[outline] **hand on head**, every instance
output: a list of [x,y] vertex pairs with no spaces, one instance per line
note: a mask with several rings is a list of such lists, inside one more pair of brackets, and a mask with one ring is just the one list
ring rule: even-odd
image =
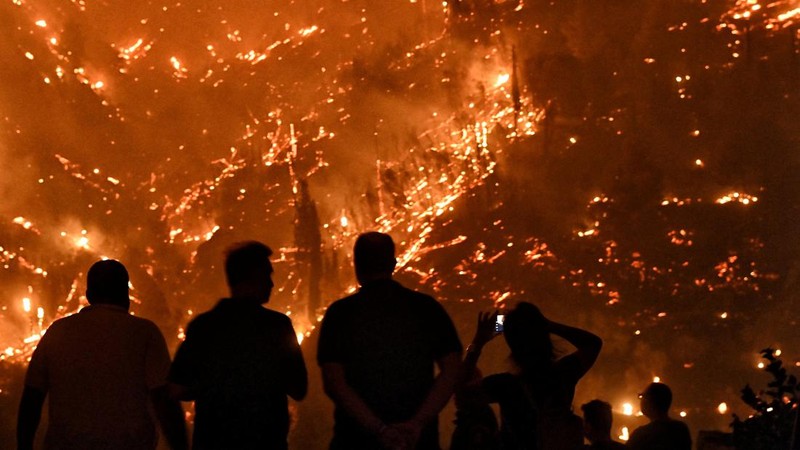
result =
[[520,302],[515,309],[515,314],[518,315],[523,316],[532,324],[536,326],[541,327],[549,331],[550,326],[550,322],[544,315],[538,307],[532,303],[528,302]]

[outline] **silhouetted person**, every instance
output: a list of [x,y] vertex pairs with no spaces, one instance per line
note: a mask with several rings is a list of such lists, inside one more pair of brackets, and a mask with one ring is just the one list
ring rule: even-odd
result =
[[625,445],[612,439],[611,434],[612,423],[613,419],[611,405],[606,402],[599,400],[593,400],[581,406],[583,412],[584,434],[590,445],[584,447],[588,450],[625,450]]
[[273,286],[272,277],[273,269],[269,258],[273,251],[259,242],[244,242],[227,251],[225,269],[231,297],[223,299],[211,310],[196,317],[186,328],[186,338],[177,351],[169,377],[178,399],[195,401],[195,421],[192,449],[286,449],[289,428],[288,395],[297,400],[304,398],[307,391],[307,372],[292,323],[287,316],[263,307],[269,300]]
[[636,450],[691,450],[692,445],[690,432],[685,423],[669,418],[669,411],[672,401],[672,392],[667,385],[660,383],[651,383],[641,395],[640,406],[642,412],[651,422],[634,430],[628,442],[627,447]]
[[167,392],[167,377],[170,363],[168,350],[163,336],[153,322],[129,314],[129,276],[124,266],[116,260],[104,260],[94,264],[88,272],[86,296],[90,304],[78,313],[55,321],[43,336],[31,358],[19,411],[17,438],[19,450],[31,449],[45,399],[49,397],[49,424],[45,439],[45,448],[85,450],[101,449],[150,450],[156,448],[157,434],[149,409],[151,401],[167,440],[173,449],[186,449],[187,443],[183,412],[178,402],[169,399]]
[[477,369],[469,373],[464,373],[455,393],[456,414],[455,427],[451,441],[450,450],[500,450],[500,437],[498,424],[495,414],[481,390],[472,388],[483,378]]
[[[407,289],[391,278],[396,265],[394,244],[390,236],[375,231],[358,236],[354,249],[355,273],[361,288],[357,293],[333,303],[327,310],[322,324],[317,358],[322,370],[325,391],[336,405],[334,435],[330,447],[335,450],[406,449],[438,449],[438,414],[452,394],[459,372],[461,345],[451,320],[440,304],[429,296]],[[438,365],[440,372],[434,377],[434,364]]]
[[[602,346],[602,340],[590,332],[551,321],[545,318],[535,305],[523,301],[506,315],[503,334],[511,352],[511,358],[517,369],[514,373],[502,373],[488,376],[481,381],[480,386],[488,401],[499,403],[501,415],[501,437],[504,449],[570,450],[583,448],[583,436],[581,419],[572,412],[572,404],[576,384],[594,364]],[[464,362],[464,371],[474,370],[483,346],[496,336],[495,327],[496,314],[481,313],[478,320],[478,328],[472,344],[468,347]],[[576,351],[557,360],[550,334],[560,336],[576,347]]]

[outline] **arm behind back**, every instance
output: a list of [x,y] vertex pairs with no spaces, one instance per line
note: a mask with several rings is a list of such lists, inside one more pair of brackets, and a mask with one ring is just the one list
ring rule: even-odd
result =
[[287,352],[286,357],[286,378],[285,382],[287,394],[295,400],[299,401],[304,399],[308,390],[308,374],[303,357],[302,350],[298,341],[297,336],[289,318],[287,316],[288,327],[284,341],[285,348]]

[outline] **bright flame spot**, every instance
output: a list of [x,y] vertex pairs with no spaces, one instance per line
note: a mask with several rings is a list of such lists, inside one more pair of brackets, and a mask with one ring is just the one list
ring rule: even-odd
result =
[[27,297],[26,297],[22,299],[22,303],[23,309],[26,313],[29,313],[31,310],[31,299]]
[[629,437],[629,431],[628,427],[622,427],[620,431],[620,435],[617,437],[622,441],[628,441]]
[[496,84],[495,82],[495,87],[499,87],[509,81],[511,75],[507,74],[500,74],[497,79]]
[[303,341],[305,336],[304,335],[302,332],[296,332],[296,336],[297,338],[298,344],[302,344]]
[[724,312],[720,314],[720,318],[725,319],[728,317],[728,313],[726,312]]
[[759,362],[757,365],[757,366],[759,369],[763,369],[765,366],[763,362]]
[[661,378],[659,376],[655,376],[653,379],[654,384],[655,383],[659,383],[661,382]]
[[340,223],[342,227],[347,227],[349,223],[348,218],[344,215],[342,215],[340,219]]
[[301,29],[299,32],[300,35],[304,37],[309,35],[313,33],[319,29],[318,26],[315,25],[308,28]]
[[41,19],[35,22],[35,24],[39,27],[43,28],[47,26],[47,24],[45,20],[43,19]]
[[776,349],[774,354],[776,355],[774,356],[779,356],[783,353],[782,352],[780,349]]
[[32,53],[28,52],[26,52],[25,55],[27,59],[32,60],[34,59],[34,55]]
[[719,404],[717,409],[719,413],[720,414],[724,414],[728,411],[728,407],[726,403],[724,402],[723,402]]
[[88,249],[89,245],[89,239],[85,236],[81,237],[75,241],[75,245],[80,248],[87,249]]
[[633,405],[630,403],[624,403],[623,406],[623,414],[627,416],[632,416],[633,414]]
[[687,416],[687,412],[685,411],[680,411],[679,415],[681,416],[679,417],[685,417]]
[[25,229],[31,229],[33,225],[30,221],[27,220],[23,217],[19,216],[15,218],[14,217],[13,222],[21,226]]
[[800,8],[796,8],[778,16],[778,20],[781,21],[786,21],[792,17],[800,15]]
[[37,318],[41,320],[42,319],[44,318],[44,310],[42,307],[38,307],[37,310]]

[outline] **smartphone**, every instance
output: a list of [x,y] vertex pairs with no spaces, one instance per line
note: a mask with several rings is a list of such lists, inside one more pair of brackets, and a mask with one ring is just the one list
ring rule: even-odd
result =
[[496,317],[495,327],[495,331],[501,334],[504,330],[504,323],[505,315],[499,313]]

